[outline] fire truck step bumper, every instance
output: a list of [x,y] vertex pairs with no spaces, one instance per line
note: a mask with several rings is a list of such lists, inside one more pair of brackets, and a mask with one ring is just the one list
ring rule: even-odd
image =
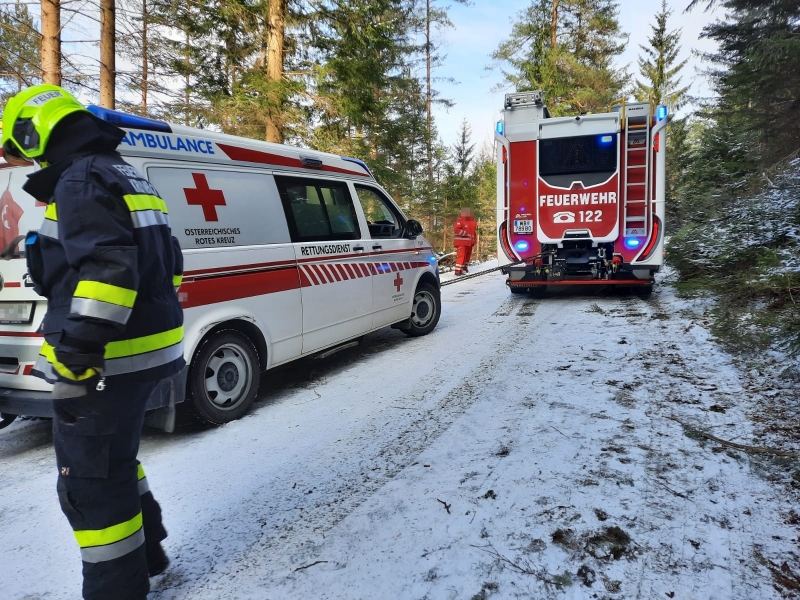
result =
[[538,286],[580,286],[584,285],[607,286],[648,286],[653,284],[650,280],[628,279],[615,279],[611,280],[593,279],[591,280],[569,279],[555,281],[539,280],[530,280],[508,281],[507,284],[511,287],[520,287],[524,288]]
[[5,388],[0,388],[0,413],[11,415],[26,416],[44,417],[53,418],[53,405],[50,392],[42,391],[34,391]]

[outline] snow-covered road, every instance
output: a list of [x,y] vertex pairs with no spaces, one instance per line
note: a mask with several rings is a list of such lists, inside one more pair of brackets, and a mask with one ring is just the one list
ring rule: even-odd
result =
[[[651,299],[564,290],[545,300],[511,296],[497,273],[443,288],[443,316],[435,333],[415,340],[389,328],[369,336],[362,346],[321,360],[303,360],[266,374],[260,402],[248,417],[220,429],[145,434],[140,455],[171,535],[164,544],[173,561],[168,573],[153,580],[152,599],[376,599],[599,598],[757,599],[782,598],[770,569],[798,550],[791,498],[760,475],[760,466],[744,454],[700,437],[693,428],[744,444],[752,442],[751,401],[729,357],[716,347],[701,324],[689,320],[669,287],[659,287]],[[0,597],[14,599],[73,599],[80,591],[80,557],[55,495],[55,468],[48,422],[27,420],[0,432]]]

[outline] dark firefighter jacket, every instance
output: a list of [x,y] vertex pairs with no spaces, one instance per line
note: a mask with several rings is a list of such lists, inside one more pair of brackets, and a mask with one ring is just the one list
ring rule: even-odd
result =
[[51,382],[60,381],[74,383],[102,375],[158,379],[175,374],[183,367],[183,316],[176,292],[182,276],[183,262],[179,244],[171,234],[167,207],[155,189],[136,169],[126,163],[115,150],[125,132],[86,113],[70,115],[55,127],[44,155],[47,167],[31,175],[23,188],[35,198],[48,204],[40,231],[29,233],[25,243],[29,272],[37,292],[49,300],[42,328],[45,340],[33,373]]

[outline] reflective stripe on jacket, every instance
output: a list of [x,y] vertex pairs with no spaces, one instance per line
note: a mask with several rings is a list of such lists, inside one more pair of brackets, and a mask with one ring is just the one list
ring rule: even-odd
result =
[[[48,298],[48,309],[41,327],[45,340],[33,373],[49,381],[79,381],[97,374],[97,370],[76,368],[83,364],[102,365],[102,376],[134,374],[154,379],[170,376],[183,368],[183,316],[176,292],[183,273],[183,260],[178,242],[171,234],[168,208],[151,184],[115,151],[77,157],[59,176],[37,236],[30,236],[26,246],[29,271],[37,292]],[[77,361],[71,365],[65,356]]]
[[475,219],[470,217],[459,217],[454,224],[454,232],[455,236],[454,241],[454,246],[470,246],[476,244],[476,229],[477,223]]

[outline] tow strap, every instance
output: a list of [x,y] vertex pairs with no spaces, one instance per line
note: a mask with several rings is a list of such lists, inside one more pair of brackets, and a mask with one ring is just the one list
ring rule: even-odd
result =
[[525,264],[525,262],[523,261],[518,262],[500,266],[483,271],[478,272],[473,274],[460,275],[453,279],[446,282],[441,283],[440,286],[441,287],[447,286],[456,283],[475,278],[498,271],[506,267],[515,266]]

